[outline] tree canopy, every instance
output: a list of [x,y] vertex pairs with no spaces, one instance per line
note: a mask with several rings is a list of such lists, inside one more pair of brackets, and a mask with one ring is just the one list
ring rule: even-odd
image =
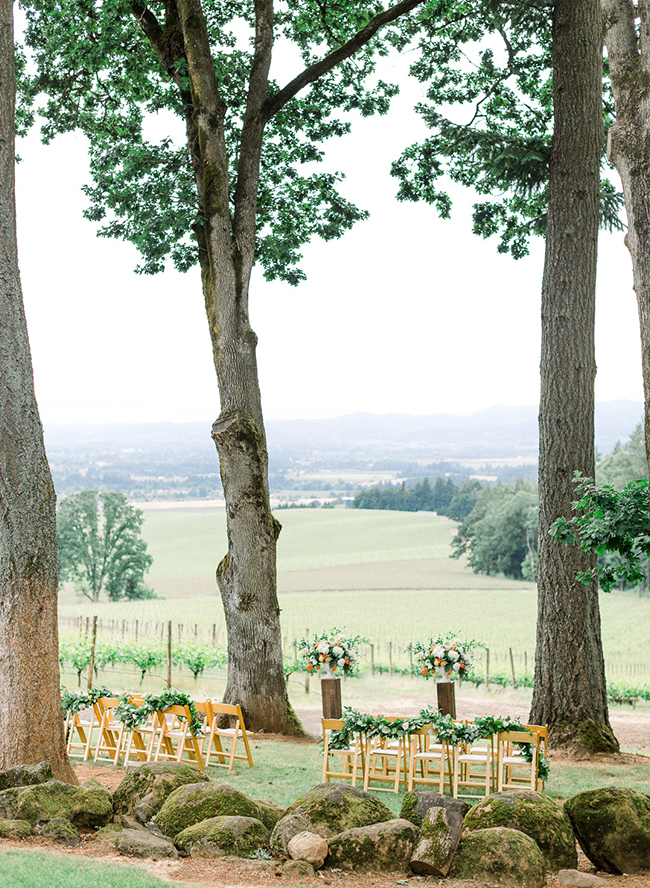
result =
[[59,576],[61,581],[73,581],[78,591],[96,603],[104,592],[110,601],[150,598],[154,595],[144,584],[143,579],[153,561],[141,536],[142,512],[132,507],[121,493],[85,490],[62,500],[57,513],[57,528],[59,552]]

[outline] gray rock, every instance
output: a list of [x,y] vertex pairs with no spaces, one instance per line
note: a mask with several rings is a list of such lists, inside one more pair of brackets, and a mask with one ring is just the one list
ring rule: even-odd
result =
[[472,807],[468,802],[446,796],[435,791],[417,790],[405,793],[401,809],[400,817],[420,826],[426,814],[431,808],[440,807],[458,812],[463,818]]
[[5,839],[10,839],[15,840],[25,838],[34,834],[31,824],[23,820],[14,820],[0,819],[0,838]]
[[39,831],[41,836],[47,837],[56,843],[64,845],[68,847],[77,847],[81,842],[81,838],[79,832],[70,821],[64,818],[53,818],[42,826]]
[[282,867],[282,872],[286,875],[293,878],[314,878],[316,874],[313,866],[303,860],[287,860]]
[[126,829],[122,831],[117,840],[115,846],[119,853],[128,856],[143,858],[178,858],[178,851],[171,842],[153,835],[146,831]]
[[592,874],[580,872],[574,869],[562,869],[557,874],[557,878],[559,885],[569,888],[602,888],[608,884],[607,880]]
[[327,839],[347,829],[365,826],[394,819],[394,815],[390,809],[371,794],[347,785],[325,783],[317,786],[296,800],[287,810],[285,815],[275,826],[270,841],[271,849],[276,856],[286,856],[288,852],[288,843],[293,836],[302,831],[313,832]]
[[211,782],[182,785],[171,793],[155,818],[155,822],[165,835],[173,838],[187,827],[211,818],[223,816],[240,816],[261,820],[259,807],[251,797],[227,784],[216,784]]
[[409,821],[402,819],[393,819],[388,821],[347,830],[329,840],[328,866],[335,867],[348,871],[368,872],[391,871],[404,871],[408,870],[418,832],[417,827]]
[[316,870],[322,868],[328,853],[328,845],[327,841],[317,834],[308,831],[304,831],[294,836],[288,843],[288,850],[290,857],[294,860],[304,861],[311,865]]
[[411,870],[421,875],[430,875],[438,877],[447,877],[460,840],[463,827],[463,817],[458,811],[441,807],[435,807],[429,809],[423,820],[419,838],[410,861]]
[[561,805],[543,794],[523,788],[522,789],[493,793],[475,805],[466,815],[464,825],[470,830],[504,827],[521,831],[531,837],[537,844],[544,856],[547,871],[556,872],[561,869],[576,869],[578,864],[575,836],[570,821]]
[[131,768],[114,793],[114,809],[116,814],[124,814],[132,816],[142,824],[147,823],[161,808],[168,797],[174,790],[183,785],[204,782],[210,782],[210,778],[196,767],[187,763],[167,762],[147,762]]
[[500,827],[472,831],[461,841],[449,875],[457,879],[469,879],[503,888],[542,888],[545,882],[546,870],[544,858],[535,841],[521,831]]
[[263,823],[255,818],[239,816],[219,816],[204,820],[186,828],[175,836],[175,845],[179,850],[187,853],[194,858],[215,858],[227,856],[248,857],[255,852],[268,847],[267,842],[268,833]]
[[650,796],[626,788],[608,787],[580,793],[567,800],[564,806],[579,842],[585,854],[597,868],[611,874],[634,874],[650,872]]
[[126,829],[146,830],[146,827],[133,817],[123,814],[113,816],[113,821],[122,825]]
[[13,787],[34,785],[47,782],[55,778],[54,772],[51,766],[48,762],[41,762],[41,763],[29,765],[19,765],[0,772],[0,791]]

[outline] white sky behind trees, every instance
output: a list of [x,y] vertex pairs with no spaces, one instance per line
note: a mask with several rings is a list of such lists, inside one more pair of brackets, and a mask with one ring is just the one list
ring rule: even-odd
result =
[[[356,119],[351,135],[327,145],[327,168],[345,171],[344,194],[372,214],[337,242],[314,242],[305,248],[303,267],[309,279],[295,289],[284,283],[266,283],[257,269],[251,285],[251,323],[259,337],[258,358],[266,418],[321,418],[361,411],[377,413],[468,413],[496,404],[535,404],[539,397],[540,303],[544,242],[535,240],[529,257],[517,261],[496,253],[496,238],[486,242],[471,234],[472,193],[454,186],[452,220],[440,220],[432,207],[396,202],[397,182],[389,176],[390,162],[426,132],[412,108],[419,95],[419,86],[409,80],[386,118]],[[153,277],[133,274],[139,256],[132,245],[95,236],[96,225],[81,218],[87,201],[79,188],[89,180],[84,139],[76,134],[57,138],[51,146],[42,146],[36,129],[18,145],[17,193],[19,256],[41,418],[45,424],[213,420],[219,412],[217,387],[197,268],[183,276],[172,269]],[[630,259],[620,234],[600,234],[597,310],[597,400],[642,399],[640,344]]]

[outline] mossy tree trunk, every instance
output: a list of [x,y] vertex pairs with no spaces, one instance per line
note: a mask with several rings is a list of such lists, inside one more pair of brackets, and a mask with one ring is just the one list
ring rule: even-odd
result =
[[576,546],[570,548],[553,542],[548,531],[558,516],[570,516],[576,489],[571,481],[575,471],[594,477],[594,383],[596,370],[594,344],[595,289],[599,208],[599,171],[604,136],[602,125],[602,56],[600,10],[596,0],[558,0],[553,12],[553,76],[554,132],[550,171],[545,263],[542,290],[542,326],[539,483],[538,618],[534,688],[530,722],[549,725],[549,744],[586,752],[618,750],[608,717],[597,586],[584,586],[575,576],[593,567],[595,558]]
[[608,158],[615,166],[622,180],[628,224],[625,241],[632,258],[634,285],[637,297],[641,337],[645,411],[645,440],[646,458],[650,464],[650,177],[650,156],[647,149],[650,139],[650,10],[647,2],[640,2],[636,5],[630,0],[602,0],[605,28],[605,35],[617,120],[608,133]]
[[50,762],[58,779],[77,783],[65,750],[58,653],[57,599],[58,587],[56,523],[56,497],[44,448],[43,435],[34,392],[32,367],[17,259],[14,175],[15,87],[12,0],[0,1],[0,769],[23,763]]

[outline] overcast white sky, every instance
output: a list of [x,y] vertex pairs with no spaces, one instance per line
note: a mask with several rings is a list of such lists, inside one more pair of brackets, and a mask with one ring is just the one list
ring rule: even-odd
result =
[[[251,287],[251,321],[259,337],[258,353],[263,400],[267,419],[329,417],[360,411],[379,413],[467,413],[496,404],[536,404],[539,385],[539,318],[543,244],[536,242],[530,257],[518,261],[496,254],[496,243],[480,240],[471,234],[471,194],[458,189],[451,221],[439,220],[432,208],[395,202],[396,183],[389,175],[390,162],[425,131],[411,108],[417,87],[411,84],[388,117],[357,121],[351,135],[328,147],[328,164],[347,173],[345,193],[372,214],[338,242],[314,243],[304,251],[308,281],[296,288],[281,283],[267,284],[257,272]],[[95,236],[95,226],[81,217],[86,200],[79,187],[88,179],[84,139],[75,135],[61,137],[48,147],[41,146],[36,130],[17,147],[23,159],[17,170],[19,255],[40,410],[44,423],[182,421],[214,419],[218,413],[218,395],[197,270],[182,276],[171,269],[153,278],[133,274],[139,256],[131,246]],[[597,400],[642,399],[639,335],[630,261],[621,234],[601,235],[597,315]]]

